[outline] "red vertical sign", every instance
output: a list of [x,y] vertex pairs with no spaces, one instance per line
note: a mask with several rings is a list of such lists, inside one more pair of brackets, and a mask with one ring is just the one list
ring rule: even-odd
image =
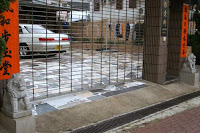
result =
[[19,28],[18,19],[18,0],[17,2],[11,3],[10,6],[9,10],[5,11],[2,15],[1,13],[0,15],[4,17],[1,17],[0,20],[0,37],[2,37],[6,42],[6,47],[7,45],[6,51],[3,55],[3,59],[0,68],[0,79],[10,79],[12,74],[17,73],[19,73],[19,35],[18,26]]
[[181,50],[180,57],[182,58],[186,58],[187,51],[187,47],[188,33],[188,29],[189,15],[189,5],[183,5],[183,10],[182,25],[182,33],[181,46]]

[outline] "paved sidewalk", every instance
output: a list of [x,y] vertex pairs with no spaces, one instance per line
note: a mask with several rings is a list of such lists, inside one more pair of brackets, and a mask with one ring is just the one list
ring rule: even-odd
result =
[[[21,74],[25,79],[28,90],[30,97],[46,97],[47,93],[49,95],[53,95],[61,93],[74,91],[87,90],[91,88],[101,88],[101,83],[106,86],[110,84],[121,83],[119,82],[124,82],[124,78],[126,78],[126,81],[130,80],[132,75],[133,79],[140,78],[142,77],[142,53],[137,53],[133,55],[128,53],[126,55],[126,61],[125,58],[124,52],[109,52],[93,51],[93,54],[91,54],[91,51],[84,50],[83,53],[79,50],[75,50],[69,51],[60,55],[60,60],[58,54],[54,57],[44,58],[34,58],[34,60],[30,59],[20,59],[20,66]],[[140,54],[140,59],[138,63],[138,54]],[[71,57],[73,62],[71,64]],[[48,91],[46,90],[48,84]],[[71,56],[72,51],[73,59]],[[110,75],[110,81],[108,80]],[[32,93],[34,88],[34,94]]]
[[132,133],[199,133],[200,131],[200,107],[197,107],[192,109],[170,117],[168,117],[164,119],[156,121],[151,122],[151,123],[144,126],[145,127],[137,128],[133,129]]

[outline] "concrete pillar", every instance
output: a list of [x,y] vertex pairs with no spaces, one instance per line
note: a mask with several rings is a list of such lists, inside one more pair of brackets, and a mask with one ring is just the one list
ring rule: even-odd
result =
[[180,72],[182,63],[185,60],[180,58],[181,45],[182,23],[183,5],[184,1],[185,3],[188,1],[178,0],[170,0],[170,15],[169,19],[168,40],[168,60],[167,71],[167,75],[170,76],[179,77]]
[[167,63],[167,37],[165,42],[164,40],[163,42],[163,37],[161,37],[161,28],[162,4],[162,0],[148,0],[146,1],[145,10],[146,14],[145,19],[145,26],[146,30],[145,35],[144,57],[143,77],[144,80],[147,80],[156,83],[160,84],[164,84],[165,82],[166,73]]

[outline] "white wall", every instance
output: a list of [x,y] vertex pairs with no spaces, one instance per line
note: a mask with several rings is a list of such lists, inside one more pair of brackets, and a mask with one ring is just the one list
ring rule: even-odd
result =
[[[84,20],[88,19],[88,12],[86,11],[80,12],[82,11],[72,11],[72,22],[77,21],[83,20],[81,19],[83,18]],[[69,13],[68,18],[68,20],[66,21],[71,22],[71,13]]]

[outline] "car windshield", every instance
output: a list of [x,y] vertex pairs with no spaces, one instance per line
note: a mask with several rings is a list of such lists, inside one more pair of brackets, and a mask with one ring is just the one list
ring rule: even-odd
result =
[[[50,33],[54,33],[52,31],[48,30],[41,26],[37,25],[32,25],[34,26],[25,26],[26,30],[30,33],[39,33],[37,34],[45,33],[43,34]],[[33,31],[32,29],[33,27]]]

